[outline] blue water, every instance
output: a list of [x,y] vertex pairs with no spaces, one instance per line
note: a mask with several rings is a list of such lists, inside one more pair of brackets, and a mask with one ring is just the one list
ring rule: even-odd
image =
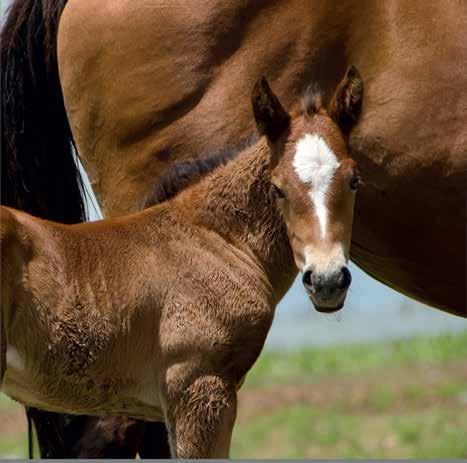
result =
[[388,288],[366,275],[355,266],[351,265],[353,280],[351,289],[344,309],[335,314],[327,315],[316,312],[304,292],[298,279],[278,307],[273,325],[268,337],[266,347],[270,349],[288,349],[306,346],[320,346],[359,342],[377,342],[383,340],[405,338],[416,335],[433,335],[450,332],[467,331],[467,319],[453,316],[414,301]]

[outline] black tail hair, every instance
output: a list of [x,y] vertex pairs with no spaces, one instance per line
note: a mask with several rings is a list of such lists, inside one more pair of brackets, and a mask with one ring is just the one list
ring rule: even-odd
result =
[[67,0],[15,0],[9,9],[1,35],[1,115],[2,119],[1,138],[1,202],[41,217],[65,223],[82,222],[86,216],[82,179],[74,158],[73,141],[65,110],[58,71],[56,42],[59,18]]
[[[82,222],[86,217],[82,179],[74,156],[72,136],[65,109],[59,80],[56,43],[59,19],[67,0],[15,0],[10,7],[1,33],[0,66],[1,84],[1,203],[41,217],[65,223]],[[35,423],[42,457],[65,456],[61,448],[65,416],[27,408],[29,456],[33,457],[33,441],[31,421]]]

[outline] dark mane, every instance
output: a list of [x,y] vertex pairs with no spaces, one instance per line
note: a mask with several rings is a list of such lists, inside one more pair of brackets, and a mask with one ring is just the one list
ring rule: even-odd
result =
[[219,167],[225,165],[257,140],[257,136],[255,135],[248,138],[235,148],[227,147],[213,154],[197,159],[190,159],[186,161],[181,161],[174,164],[164,173],[159,177],[147,195],[143,206],[146,208],[166,201],[174,197],[180,192],[189,186],[197,182],[205,175]]

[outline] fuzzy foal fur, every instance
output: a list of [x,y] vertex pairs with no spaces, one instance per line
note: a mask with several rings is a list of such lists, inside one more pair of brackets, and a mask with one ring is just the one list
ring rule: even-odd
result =
[[[252,126],[244,97],[256,76],[265,71],[289,104],[312,79],[329,93],[350,60],[357,63],[364,76],[369,76],[363,117],[349,144],[365,176],[356,211],[352,250],[353,260],[370,275],[404,293],[444,310],[466,317],[465,213],[466,79],[467,42],[466,3],[417,0],[406,2],[364,2],[357,0],[282,0],[271,2],[246,2],[207,0],[201,8],[180,1],[177,8],[165,9],[163,3],[120,0],[71,0],[60,22],[60,75],[42,73],[43,63],[55,55],[57,21],[66,0],[15,0],[2,35],[2,100],[8,112],[34,108],[26,125],[19,117],[2,114],[2,137],[5,133],[12,149],[23,153],[15,159],[7,157],[2,138],[2,201],[16,207],[40,201],[42,216],[60,221],[79,221],[81,200],[73,176],[74,165],[64,150],[54,155],[50,148],[40,158],[40,177],[36,157],[30,155],[40,133],[54,143],[68,133],[67,115],[100,204],[108,218],[141,209],[159,176],[179,160],[198,157],[223,145],[233,145],[251,133]],[[63,431],[71,417],[53,427],[50,414],[43,423],[46,434],[58,436],[40,448],[43,456],[73,456]],[[68,109],[44,118],[44,98],[50,108],[49,90],[58,95],[62,84]],[[33,74],[42,76],[38,85],[23,88],[15,83],[18,76],[29,80]],[[21,192],[21,202],[10,201],[16,190]],[[218,116],[221,108],[229,122]],[[9,137],[11,128],[20,136]],[[26,177],[26,190],[19,182]]]
[[[237,386],[259,355],[273,317],[275,305],[291,283],[296,272],[284,228],[279,215],[270,215],[274,210],[267,180],[268,149],[263,141],[259,155],[243,155],[211,176],[211,182],[205,181],[181,194],[174,200],[131,217],[82,225],[68,226],[42,221],[20,212],[2,208],[2,317],[8,342],[13,342],[23,357],[34,383],[22,383],[20,377],[6,371],[6,392],[33,406],[61,412],[126,414],[138,418],[167,421],[173,454],[179,457],[227,456],[230,432],[235,416]],[[8,278],[25,274],[30,284],[12,293],[13,284]],[[262,222],[259,236],[250,227],[254,215]],[[228,183],[230,168],[246,182]],[[24,299],[39,291],[41,295],[40,306]],[[218,227],[214,228],[213,210],[222,211]],[[191,221],[186,221],[188,211],[198,211]],[[22,311],[14,311],[22,301]],[[252,193],[256,200],[248,201]],[[34,337],[24,335],[34,331]]]
[[[93,414],[120,414],[167,423],[172,455],[178,457],[227,457],[236,413],[236,392],[261,351],[274,315],[275,306],[290,286],[297,271],[287,233],[294,221],[278,203],[271,187],[271,177],[281,175],[298,189],[305,188],[286,168],[293,158],[295,142],[311,130],[319,133],[337,148],[341,161],[350,163],[338,125],[321,109],[315,114],[298,113],[284,126],[282,108],[265,81],[260,81],[253,92],[253,105],[259,131],[267,135],[226,164],[223,155],[212,163],[222,165],[199,180],[199,170],[194,169],[188,187],[168,201],[127,217],[79,225],[64,225],[39,219],[9,208],[1,207],[2,283],[2,352],[1,377],[5,392],[25,403],[54,411]],[[338,183],[348,194],[348,180]],[[310,212],[307,224],[311,227],[315,218]],[[345,223],[349,234],[352,220]],[[303,204],[299,209],[307,212],[309,207]],[[268,118],[271,111],[279,117]]]

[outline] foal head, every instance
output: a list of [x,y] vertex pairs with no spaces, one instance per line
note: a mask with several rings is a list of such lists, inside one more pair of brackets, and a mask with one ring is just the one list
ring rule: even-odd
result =
[[300,108],[288,115],[264,78],[256,83],[252,95],[252,105],[259,134],[267,136],[272,158],[271,187],[283,216],[297,267],[302,273],[302,282],[316,309],[323,312],[332,312],[342,308],[352,277],[347,266],[349,254],[355,195],[359,182],[359,176],[356,164],[349,156],[347,146],[348,134],[359,118],[364,88],[360,75],[354,67],[350,67],[327,106],[323,106],[319,92],[308,90]]

